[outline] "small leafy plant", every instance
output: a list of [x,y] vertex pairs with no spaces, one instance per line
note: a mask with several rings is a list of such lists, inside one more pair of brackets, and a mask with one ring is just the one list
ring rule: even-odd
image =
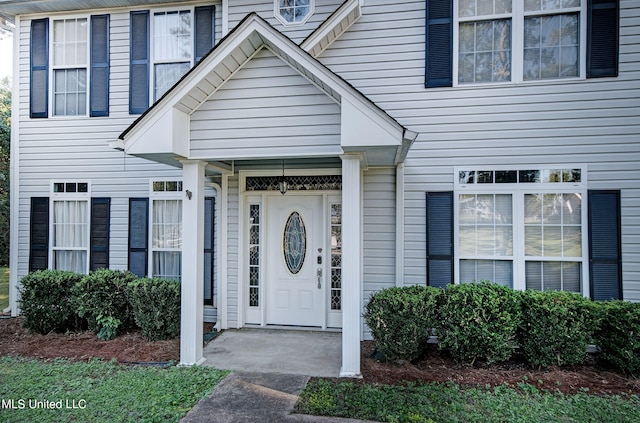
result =
[[640,375],[640,303],[632,303],[624,301],[599,302],[598,309],[599,324],[595,336],[596,343],[600,348],[600,359],[604,362],[622,372],[632,375]]
[[104,327],[101,322],[105,322],[108,326],[103,335],[115,329],[117,333],[122,333],[134,326],[133,315],[127,297],[127,287],[129,283],[139,279],[135,275],[127,271],[100,269],[86,275],[75,287],[74,292],[78,315],[87,319],[90,330],[100,334]]

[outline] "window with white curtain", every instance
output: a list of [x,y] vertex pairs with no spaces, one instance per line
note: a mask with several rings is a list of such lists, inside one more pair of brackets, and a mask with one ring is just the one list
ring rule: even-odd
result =
[[588,261],[586,243],[586,183],[583,170],[577,166],[555,169],[457,170],[455,205],[456,215],[456,271],[458,282],[489,281],[518,289],[559,290],[584,293],[587,279],[586,274]]
[[181,197],[182,181],[153,181],[152,186],[153,199],[151,203],[151,247],[152,251],[151,268],[151,276],[179,280],[181,279],[182,224],[182,202]]
[[156,12],[153,15],[153,79],[154,101],[158,99],[182,77],[190,68],[193,62],[193,23],[192,18],[193,14],[191,10],[180,10],[176,11]]
[[63,183],[57,182],[52,184],[51,223],[51,261],[53,269],[71,271],[79,273],[88,273],[89,265],[89,197],[89,188],[86,182],[71,182]]
[[72,18],[53,20],[52,46],[53,54],[52,68],[53,78],[53,114],[57,116],[64,115],[87,115],[87,68],[89,60],[88,38],[89,28],[87,18]]

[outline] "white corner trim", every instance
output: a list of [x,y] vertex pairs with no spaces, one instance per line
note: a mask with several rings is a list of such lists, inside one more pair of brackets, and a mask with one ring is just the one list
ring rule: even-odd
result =
[[222,37],[224,37],[228,34],[229,30],[229,0],[222,0],[222,27],[221,31],[222,33]]
[[[12,96],[11,109],[10,182],[10,218],[13,223],[10,227],[10,256],[9,260],[10,268],[9,301],[9,306],[12,316],[17,316],[18,312],[18,297],[19,231],[19,222],[20,182],[19,177],[20,173],[19,144],[20,123],[19,114],[20,114],[19,89],[20,76],[19,69],[20,38],[19,34],[14,31],[13,38],[13,61]],[[19,29],[21,24],[19,16],[15,16],[15,28]]]
[[228,174],[223,174],[221,182],[220,199],[220,212],[221,218],[219,223],[220,233],[220,245],[218,261],[219,265],[218,294],[217,306],[218,308],[218,324],[220,329],[228,329],[228,291],[227,287],[228,279],[228,204]]

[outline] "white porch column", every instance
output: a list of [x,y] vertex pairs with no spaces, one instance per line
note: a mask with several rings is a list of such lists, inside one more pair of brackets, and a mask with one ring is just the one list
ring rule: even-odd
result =
[[183,166],[183,183],[184,195],[182,205],[182,232],[183,236],[182,251],[181,315],[180,338],[180,365],[198,365],[204,363],[203,350],[203,322],[204,258],[204,172],[206,163],[201,161],[185,160],[181,162]]
[[360,324],[362,288],[361,253],[362,238],[361,225],[361,159],[361,155],[343,155],[342,160],[342,312],[342,366],[340,376],[345,377],[352,377],[360,375]]

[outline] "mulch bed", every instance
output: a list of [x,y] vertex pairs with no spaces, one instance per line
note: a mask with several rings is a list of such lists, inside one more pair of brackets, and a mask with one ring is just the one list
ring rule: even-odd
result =
[[[425,357],[415,362],[382,362],[370,356],[374,349],[372,341],[364,341],[361,350],[361,367],[363,382],[377,384],[404,384],[412,382],[445,382],[449,381],[468,386],[495,386],[505,384],[516,386],[522,381],[550,391],[558,391],[569,394],[583,391],[587,388],[589,393],[610,395],[622,393],[640,395],[640,381],[595,365],[578,366],[567,368],[551,368],[544,370],[532,370],[520,359],[498,365],[489,366],[478,363],[473,367],[458,367],[453,360],[431,345]],[[0,356],[18,356],[50,359],[59,357],[75,360],[98,358],[128,363],[135,362],[163,362],[179,360],[179,339],[151,342],[144,340],[140,331],[133,331],[109,341],[100,341],[92,331],[65,334],[53,333],[45,335],[33,334],[22,327],[23,318],[0,319]],[[211,324],[205,324],[204,333],[211,331]]]
[[372,341],[365,341],[361,350],[361,369],[365,383],[386,384],[405,384],[409,382],[454,382],[461,385],[474,386],[495,386],[506,384],[517,387],[518,383],[523,382],[554,392],[559,391],[566,394],[576,393],[586,391],[591,394],[610,395],[625,393],[640,395],[640,379],[626,376],[596,365],[585,365],[569,367],[553,367],[543,370],[530,369],[523,360],[518,359],[497,365],[486,365],[478,362],[474,367],[458,366],[451,357],[437,350],[436,345],[430,345],[426,356],[414,362],[382,362],[371,357],[374,347]]

